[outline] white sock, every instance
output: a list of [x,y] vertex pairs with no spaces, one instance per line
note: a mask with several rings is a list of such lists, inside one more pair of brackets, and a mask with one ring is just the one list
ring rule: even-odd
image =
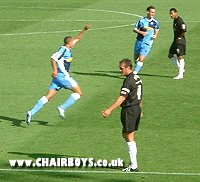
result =
[[184,59],[180,59],[182,60],[179,60],[180,67],[179,68],[179,74],[183,74],[185,70],[184,71],[185,63]]
[[131,165],[130,166],[134,169],[136,169],[138,167],[137,162],[137,149],[136,142],[134,141],[130,141],[132,142],[127,142],[128,147],[128,151],[130,156]]
[[176,57],[172,57],[171,60],[174,65],[179,68],[180,66],[180,64]]
[[138,60],[133,71],[134,74],[138,74],[138,73],[142,67],[143,66],[143,62],[139,61]]
[[32,116],[40,110],[48,101],[48,99],[44,96],[39,99],[39,100],[32,109],[31,112],[31,114]]

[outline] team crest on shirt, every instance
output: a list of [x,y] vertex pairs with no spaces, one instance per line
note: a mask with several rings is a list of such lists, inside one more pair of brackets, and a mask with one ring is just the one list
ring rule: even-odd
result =
[[73,59],[73,57],[66,59],[66,62],[71,62]]

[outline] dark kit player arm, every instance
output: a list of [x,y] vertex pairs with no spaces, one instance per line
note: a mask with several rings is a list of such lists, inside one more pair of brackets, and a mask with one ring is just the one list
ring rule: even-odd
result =
[[106,110],[102,111],[102,116],[104,117],[108,117],[111,113],[111,112],[122,104],[126,98],[125,96],[119,96],[115,102],[108,108]]
[[176,41],[178,42],[183,38],[185,37],[185,33],[187,30],[186,26],[184,22],[180,16],[179,19],[178,23],[179,22],[178,24],[180,25],[178,26],[179,28],[178,33],[179,31]]

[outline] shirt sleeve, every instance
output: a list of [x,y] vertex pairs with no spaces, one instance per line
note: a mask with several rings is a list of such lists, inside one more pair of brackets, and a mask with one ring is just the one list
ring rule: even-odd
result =
[[125,83],[123,84],[121,89],[120,96],[128,97],[129,92],[130,94],[131,88],[130,84],[126,83],[128,82],[123,82]]
[[187,31],[186,26],[183,20],[182,19],[180,20],[181,28],[182,32],[186,32]]
[[156,20],[155,31],[159,31],[159,22],[157,21]]
[[51,58],[55,60],[57,63],[59,59],[60,60],[64,54],[65,52],[65,48],[61,47],[58,51],[51,56]]
[[140,19],[139,21],[135,23],[134,30],[140,29],[141,25]]

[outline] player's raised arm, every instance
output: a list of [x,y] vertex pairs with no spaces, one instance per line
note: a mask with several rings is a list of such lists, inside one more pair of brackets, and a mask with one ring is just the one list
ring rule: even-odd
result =
[[90,24],[86,24],[82,31],[76,36],[72,39],[75,39],[73,41],[73,45],[75,45],[83,36],[85,32],[91,28]]

